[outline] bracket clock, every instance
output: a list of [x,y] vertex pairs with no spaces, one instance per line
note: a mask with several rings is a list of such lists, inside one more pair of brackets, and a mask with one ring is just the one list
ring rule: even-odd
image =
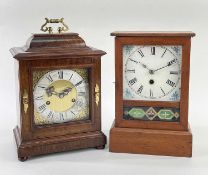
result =
[[[27,42],[26,46],[13,48],[10,50],[15,59],[16,67],[18,112],[19,122],[18,126],[13,130],[17,146],[18,157],[22,162],[29,157],[38,155],[65,151],[84,148],[94,147],[100,149],[104,148],[106,143],[106,137],[101,131],[101,100],[100,96],[101,84],[101,57],[106,52],[86,46],[85,41],[76,33],[60,33],[69,29],[62,19],[46,19],[46,23],[41,27],[42,31],[49,31],[49,34],[34,34]],[[58,27],[58,34],[53,34],[53,27],[47,27],[48,23],[62,23],[64,27]]]
[[190,55],[191,39],[195,34],[191,32],[114,32],[110,34],[115,37],[115,79],[116,83],[115,100],[115,108],[116,110],[115,121],[110,131],[110,151],[115,152],[138,153],[160,155],[192,157],[192,136],[190,128],[188,124],[188,106]]

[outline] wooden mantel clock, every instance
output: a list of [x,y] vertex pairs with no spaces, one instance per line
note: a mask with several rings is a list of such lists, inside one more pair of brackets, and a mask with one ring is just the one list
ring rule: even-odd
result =
[[110,152],[116,152],[137,153],[159,155],[177,156],[192,157],[192,135],[188,123],[188,106],[189,84],[190,51],[191,43],[191,37],[196,35],[191,32],[114,32],[110,34],[115,37],[115,79],[116,83],[115,100],[115,106],[116,110],[115,121],[110,131]]
[[[106,143],[106,137],[101,131],[101,103],[100,99],[101,77],[101,57],[105,52],[87,46],[82,38],[76,33],[68,33],[62,34],[61,31],[65,31],[67,28],[62,19],[46,19],[46,24],[42,26],[42,31],[49,31],[51,34],[34,34],[27,42],[26,46],[17,48],[12,48],[11,51],[16,63],[16,68],[17,88],[19,107],[18,112],[19,122],[18,126],[14,129],[14,134],[17,146],[18,158],[23,161],[32,156],[84,148],[94,147],[100,149],[104,148]],[[46,27],[47,23],[61,23],[65,26],[58,28],[59,34],[52,34],[52,27]]]

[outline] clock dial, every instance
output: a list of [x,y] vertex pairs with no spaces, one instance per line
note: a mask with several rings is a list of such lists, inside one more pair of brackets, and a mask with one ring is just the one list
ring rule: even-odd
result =
[[65,69],[56,70],[50,71],[44,74],[37,81],[37,77],[35,78],[37,82],[34,86],[34,90],[33,94],[34,98],[34,105],[35,123],[39,125],[44,124],[62,123],[71,121],[84,120],[89,118],[89,94],[87,73],[86,69],[73,70]]
[[180,99],[181,70],[181,64],[182,46],[143,46],[127,45],[123,47],[123,73],[124,77],[123,82],[124,96],[123,94],[124,99],[131,100],[140,100],[163,101],[179,101]]

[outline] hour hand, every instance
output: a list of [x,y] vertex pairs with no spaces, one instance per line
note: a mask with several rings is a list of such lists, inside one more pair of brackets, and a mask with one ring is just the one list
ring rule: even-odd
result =
[[67,88],[62,91],[66,96],[70,91],[71,93],[72,88],[70,87]]
[[149,70],[146,65],[140,62],[137,62],[141,65],[143,66],[141,67],[148,69]]
[[60,93],[58,94],[59,98],[63,98],[64,96],[68,95],[69,91],[70,93],[72,89],[73,88],[69,87],[65,89]]
[[142,67],[148,70],[150,74],[153,74],[154,72],[154,70],[150,69],[144,64],[140,62],[137,62],[142,65]]

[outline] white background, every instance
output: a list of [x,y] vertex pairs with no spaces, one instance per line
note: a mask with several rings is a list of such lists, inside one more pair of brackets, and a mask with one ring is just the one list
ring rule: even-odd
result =
[[[208,92],[207,88],[208,82],[208,61],[207,57],[208,53],[208,0],[130,0],[126,1],[112,0],[59,0],[55,1],[49,0],[1,0],[0,4],[0,109],[1,113],[0,118],[0,174],[4,175],[9,174],[43,174],[110,174],[153,174],[208,174],[208,138],[207,134],[208,130],[208,121],[207,102]],[[171,31],[192,31],[197,34],[192,40],[190,92],[189,119],[194,137],[193,142],[193,158],[182,158],[155,156],[108,153],[108,147],[104,150],[89,149],[38,157],[27,161],[23,163],[17,160],[15,143],[13,139],[12,129],[16,124],[15,91],[14,68],[13,58],[9,52],[10,47],[24,45],[28,37],[33,33],[39,33],[45,17],[54,18],[64,17],[66,22],[69,26],[71,31],[79,33],[88,45],[104,50],[108,53],[102,59],[102,123],[103,129],[108,137],[108,131],[114,118],[114,38],[110,36],[110,33],[116,30]]]

